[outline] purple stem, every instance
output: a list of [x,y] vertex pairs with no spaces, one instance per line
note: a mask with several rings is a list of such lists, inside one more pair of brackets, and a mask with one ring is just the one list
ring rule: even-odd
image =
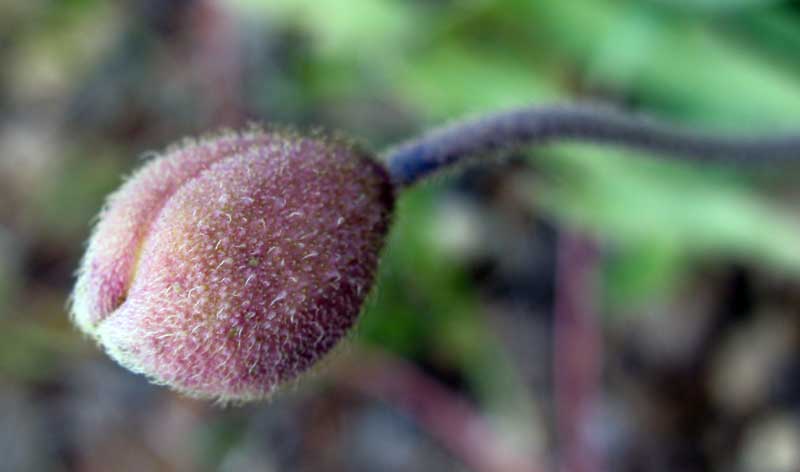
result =
[[387,151],[385,157],[391,177],[398,187],[410,186],[429,174],[467,159],[498,151],[545,144],[555,141],[570,141],[617,145],[698,160],[714,160],[759,163],[775,160],[791,160],[800,158],[800,133],[742,137],[733,135],[705,134],[598,105],[577,104],[518,108],[459,122],[431,131]]
[[601,390],[603,337],[595,307],[595,297],[597,289],[597,267],[599,263],[599,254],[595,243],[582,235],[566,232],[560,237],[559,246],[554,324],[554,397],[559,448],[560,470],[566,472],[599,472],[605,469],[604,453],[598,446],[596,438],[590,437],[591,424],[594,420]]
[[439,442],[471,469],[477,472],[538,472],[543,470],[529,451],[520,451],[512,446],[492,428],[487,419],[478,413],[470,402],[407,362],[391,354],[360,347],[354,357],[358,362],[344,364],[336,373],[338,383],[368,396],[379,399],[409,415],[419,426]]

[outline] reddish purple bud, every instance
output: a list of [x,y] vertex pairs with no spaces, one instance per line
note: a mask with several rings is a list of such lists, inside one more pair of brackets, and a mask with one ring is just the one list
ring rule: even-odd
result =
[[352,326],[371,287],[393,207],[393,191],[384,168],[365,153],[342,141],[323,137],[304,137],[291,132],[257,130],[186,142],[144,165],[109,199],[90,240],[73,295],[73,318],[79,327],[97,340],[121,365],[191,395],[229,400],[247,400],[268,396],[277,386],[298,376],[329,351]]

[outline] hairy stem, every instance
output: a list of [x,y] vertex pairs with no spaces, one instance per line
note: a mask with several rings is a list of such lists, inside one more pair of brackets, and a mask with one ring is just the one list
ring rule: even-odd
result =
[[429,174],[470,158],[497,151],[545,144],[559,140],[617,145],[699,160],[712,160],[746,162],[763,162],[769,160],[784,160],[800,158],[800,133],[741,137],[732,135],[706,134],[597,105],[577,104],[517,108],[470,120],[463,121],[432,131],[389,150],[385,155],[391,177],[397,187],[410,186]]

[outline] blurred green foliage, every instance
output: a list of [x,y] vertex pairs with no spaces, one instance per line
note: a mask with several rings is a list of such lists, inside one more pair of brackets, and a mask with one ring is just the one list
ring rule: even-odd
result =
[[[800,46],[800,19],[781,2],[747,1],[583,1],[477,0],[460,2],[338,1],[291,1],[261,2],[239,0],[233,3],[256,18],[294,25],[312,37],[309,73],[323,83],[316,98],[322,101],[372,94],[390,98],[431,126],[468,114],[524,104],[591,98],[623,100],[648,113],[705,130],[750,133],[796,127],[800,113],[800,67],[792,44]],[[769,197],[770,186],[743,169],[677,164],[622,150],[561,145],[531,152],[538,176],[523,175],[518,183],[533,212],[542,212],[563,227],[579,228],[600,238],[609,250],[604,279],[608,312],[634,312],[675,290],[699,264],[732,259],[789,275],[800,273],[800,224],[796,202]],[[452,356],[477,389],[490,385],[503,391],[483,396],[484,404],[522,390],[515,384],[512,365],[493,346],[470,280],[459,261],[446,257],[425,231],[443,184],[438,182],[403,195],[393,238],[384,261],[378,292],[360,326],[362,337],[411,356],[430,349]],[[530,402],[510,402],[512,411]]]
[[[781,2],[749,1],[536,1],[400,2],[259,2],[240,0],[234,4],[275,21],[294,23],[312,36],[316,56],[308,61],[319,78],[336,69],[334,85],[325,92],[336,96],[356,94],[365,89],[395,98],[431,124],[462,115],[522,104],[568,100],[583,96],[623,97],[643,110],[701,129],[746,133],[792,127],[800,114],[800,66],[791,44],[800,45],[797,15]],[[560,146],[536,162],[546,175],[529,181],[532,203],[562,223],[592,231],[614,246],[606,284],[614,306],[641,305],[672,290],[696,261],[730,257],[782,272],[796,273],[800,268],[800,229],[795,202],[774,202],[743,171],[652,162],[645,156],[615,150]],[[394,246],[413,247],[420,260],[437,260],[429,241],[412,242],[402,225],[407,220],[418,226],[424,218],[416,213],[400,223]],[[405,332],[410,340],[420,339],[427,327],[384,330],[383,341],[397,344]],[[436,266],[416,267],[411,273],[439,278],[421,286],[446,287],[448,278]],[[432,312],[443,313],[469,299],[455,296]],[[396,312],[401,297],[394,297],[377,311]]]
[[[254,17],[296,25],[311,35],[316,55],[308,62],[320,78],[335,69],[335,86],[325,90],[330,95],[356,94],[366,88],[397,99],[432,124],[455,117],[510,106],[596,96],[623,97],[645,111],[701,129],[748,133],[792,127],[800,114],[800,63],[788,44],[800,44],[798,21],[788,5],[767,1],[534,1],[399,2],[393,1],[268,1],[238,0],[233,3],[243,10],[259,12]],[[800,226],[792,202],[775,203],[743,171],[651,162],[644,156],[607,149],[567,148],[562,146],[539,161],[542,170],[553,175],[530,183],[537,205],[564,223],[590,230],[613,244],[617,255],[610,290],[624,300],[637,297],[637,290],[652,295],[668,290],[692,260],[719,257],[734,257],[780,271],[800,271]],[[433,249],[418,247],[425,260]]]

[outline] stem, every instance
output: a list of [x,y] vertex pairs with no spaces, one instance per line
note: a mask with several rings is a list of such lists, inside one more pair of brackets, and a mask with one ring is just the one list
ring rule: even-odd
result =
[[693,159],[762,163],[766,160],[786,160],[800,158],[800,133],[743,137],[719,134],[704,134],[598,105],[577,104],[567,105],[517,108],[470,120],[463,121],[432,131],[389,150],[386,154],[389,172],[395,185],[399,187],[410,186],[429,174],[469,158],[496,151],[546,144],[558,140],[618,145]]
[[354,357],[358,362],[342,364],[335,372],[338,383],[361,393],[381,400],[403,411],[416,421],[420,427],[441,443],[456,457],[462,460],[464,464],[477,472],[536,472],[542,470],[530,451],[520,451],[510,445],[467,400],[417,369],[411,364],[390,354],[361,347]]
[[591,424],[594,420],[601,389],[603,337],[595,306],[597,275],[600,256],[597,244],[585,236],[566,230],[561,236],[559,242],[556,294],[554,313],[554,398],[559,446],[559,470],[566,472],[599,472],[605,470],[605,455],[596,438],[591,437]]

